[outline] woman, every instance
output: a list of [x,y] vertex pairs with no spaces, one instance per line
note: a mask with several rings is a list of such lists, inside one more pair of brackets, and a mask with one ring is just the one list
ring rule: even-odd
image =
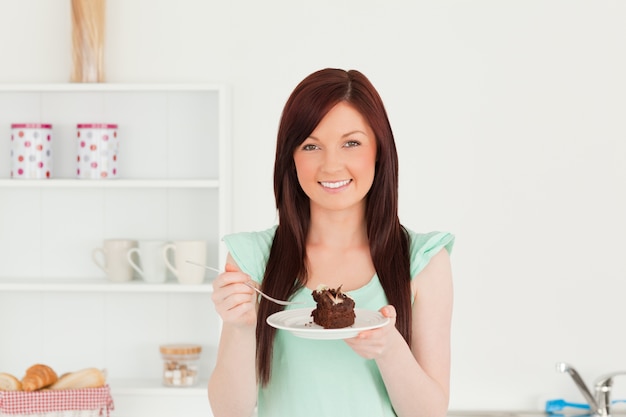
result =
[[[449,255],[455,237],[446,233],[417,234],[404,228],[398,220],[398,160],[393,135],[381,98],[366,77],[356,70],[323,69],[308,76],[295,88],[284,108],[278,133],[274,174],[274,189],[279,218],[278,225],[262,232],[234,234],[223,238],[229,250],[225,271],[214,280],[213,300],[223,322],[217,362],[209,383],[209,399],[215,416],[250,416],[258,406],[258,416],[445,416],[448,407],[450,362],[450,328],[452,305],[452,282]],[[264,292],[276,298],[305,302],[304,307],[315,307],[310,293],[321,284],[341,289],[354,299],[357,308],[376,310],[389,319],[388,325],[359,333],[356,337],[344,340],[307,340],[265,324],[268,316],[284,308],[260,298],[244,283],[253,280]]]

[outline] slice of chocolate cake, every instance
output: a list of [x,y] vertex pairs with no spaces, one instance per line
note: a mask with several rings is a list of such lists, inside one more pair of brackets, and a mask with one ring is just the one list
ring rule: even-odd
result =
[[327,329],[345,328],[354,324],[355,320],[355,313],[354,311],[355,303],[353,299],[347,295],[341,292],[341,285],[336,289],[329,288],[325,286],[321,286],[311,293],[317,304],[317,308],[312,311],[311,315],[315,323]]

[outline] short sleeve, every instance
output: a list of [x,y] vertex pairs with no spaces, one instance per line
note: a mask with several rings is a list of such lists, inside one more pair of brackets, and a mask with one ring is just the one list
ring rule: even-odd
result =
[[222,238],[230,254],[241,270],[250,276],[252,280],[260,283],[264,276],[266,265],[274,238],[276,227],[258,232],[244,232],[227,235]]
[[410,255],[411,263],[410,267],[411,277],[413,278],[424,269],[434,255],[444,248],[450,253],[454,244],[455,238],[452,234],[445,232],[433,232],[422,234],[413,232],[409,230],[410,244]]

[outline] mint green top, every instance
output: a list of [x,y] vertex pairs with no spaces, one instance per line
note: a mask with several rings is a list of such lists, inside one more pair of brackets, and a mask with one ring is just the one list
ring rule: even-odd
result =
[[[304,417],[335,416],[396,416],[375,361],[361,358],[342,340],[320,340],[299,338],[284,330],[278,330],[275,340],[270,383],[265,387],[259,388],[258,401],[258,417],[280,417],[293,416]],[[232,234],[224,237],[224,241],[237,265],[256,282],[261,282],[277,226],[264,231]],[[410,276],[415,277],[428,263],[431,258],[443,248],[451,251],[455,237],[449,233],[435,232],[420,234],[410,231]],[[359,308],[377,311],[388,303],[377,275],[374,276],[367,285],[348,293]],[[302,288],[291,298],[296,301],[305,301],[303,305],[287,306],[285,309],[311,307],[315,306],[310,289]]]

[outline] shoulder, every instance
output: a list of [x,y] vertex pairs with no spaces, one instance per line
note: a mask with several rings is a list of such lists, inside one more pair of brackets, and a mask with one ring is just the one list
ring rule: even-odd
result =
[[251,245],[271,245],[276,231],[277,226],[274,226],[267,229],[260,231],[239,232],[226,235],[223,237],[223,241],[228,245],[240,245],[244,244]]
[[[423,234],[414,234],[411,240],[410,259],[411,287],[413,305],[419,304],[422,309],[426,305],[424,299],[435,300],[444,313],[451,302],[452,286],[452,275],[450,253],[454,244],[455,235],[445,232],[431,232]],[[422,295],[420,303],[414,303],[420,293]]]
[[229,254],[242,271],[250,275],[252,279],[258,282],[262,279],[273,241],[276,229],[276,225],[272,227],[261,231],[243,232],[235,233],[224,236],[223,240],[228,250]]
[[450,253],[454,244],[455,236],[449,232],[433,231],[424,233],[416,232],[411,229],[405,228],[407,234],[409,238],[411,250],[419,250],[426,251],[435,248],[442,249],[444,246],[448,251]]
[[[442,252],[442,249],[446,249],[446,254],[445,258],[447,259],[453,248],[455,240],[455,236],[449,232],[433,231],[425,233],[419,233],[405,228],[409,239],[409,251],[411,276],[414,277],[421,272],[438,253]],[[438,257],[442,258],[443,256]]]

